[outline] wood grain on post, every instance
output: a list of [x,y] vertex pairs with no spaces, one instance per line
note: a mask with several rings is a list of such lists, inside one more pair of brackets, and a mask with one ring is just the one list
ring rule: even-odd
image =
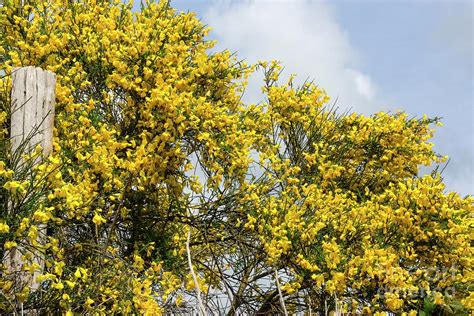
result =
[[[53,72],[47,71],[34,67],[25,67],[21,68],[15,68],[12,73],[12,79],[11,132],[10,130],[12,154],[20,150],[22,154],[31,153],[37,145],[41,146],[44,158],[52,151],[56,76]],[[15,279],[24,286],[28,286],[31,292],[35,291],[39,285],[35,278],[42,272],[44,265],[44,260],[38,251],[24,249],[26,248],[18,244],[18,247],[11,249],[4,262],[8,272],[15,274]],[[32,274],[22,271],[22,266],[26,263],[34,263],[41,267]],[[40,242],[46,232],[46,225],[38,225],[38,242]],[[27,262],[21,257],[26,254],[31,255],[31,261]],[[27,240],[23,243],[28,244]]]

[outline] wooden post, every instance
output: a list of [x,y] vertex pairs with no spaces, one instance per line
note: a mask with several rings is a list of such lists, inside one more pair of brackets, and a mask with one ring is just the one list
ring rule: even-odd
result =
[[[53,126],[54,118],[55,90],[56,78],[54,73],[30,66],[31,67],[15,68],[12,73],[11,137],[11,149],[14,154],[21,146],[23,149],[23,153],[28,153],[33,151],[37,145],[41,146],[44,158],[52,151]],[[32,257],[31,261],[39,265],[41,268],[32,274],[23,272],[22,267],[26,262],[21,257],[29,251],[20,245],[18,247],[11,249],[4,262],[8,272],[15,274],[15,280],[23,286],[29,287],[31,292],[35,291],[39,285],[35,278],[42,272],[44,265],[44,260],[39,253],[30,253]],[[46,225],[38,226],[38,242],[41,242],[41,237],[45,235],[46,231]]]

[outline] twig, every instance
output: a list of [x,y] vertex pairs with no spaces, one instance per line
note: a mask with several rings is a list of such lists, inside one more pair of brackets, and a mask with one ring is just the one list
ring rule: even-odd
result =
[[284,300],[281,290],[279,281],[279,277],[278,272],[275,268],[275,275],[276,283],[279,295],[281,306],[283,310],[284,315],[287,316],[288,316],[288,314]]
[[201,315],[206,315],[206,310],[202,302],[201,296],[201,292],[196,275],[193,268],[190,250],[190,246],[191,229],[189,228],[187,237],[186,246],[187,255],[189,268],[192,275],[195,286],[196,293],[197,297],[198,305],[201,312]]
[[312,306],[311,298],[308,292],[308,298],[309,312],[309,316],[312,316],[312,309],[311,304]]

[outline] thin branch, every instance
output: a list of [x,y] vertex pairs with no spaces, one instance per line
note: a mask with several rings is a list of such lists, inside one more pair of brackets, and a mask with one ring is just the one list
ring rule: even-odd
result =
[[206,310],[202,302],[201,296],[201,292],[196,275],[193,268],[190,250],[190,245],[191,229],[189,228],[187,237],[186,246],[187,255],[189,268],[192,275],[195,286],[198,304],[201,314],[202,315],[206,315]]
[[284,299],[282,294],[280,285],[279,280],[278,270],[276,268],[275,271],[275,275],[276,283],[279,295],[281,306],[283,310],[284,315],[287,316],[288,316],[288,314],[285,303]]

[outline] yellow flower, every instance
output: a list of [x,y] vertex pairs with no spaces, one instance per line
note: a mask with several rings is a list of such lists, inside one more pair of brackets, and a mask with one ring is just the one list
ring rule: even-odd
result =
[[78,267],[74,273],[74,276],[79,279],[79,278],[83,278],[85,279],[87,278],[87,274],[88,270],[84,268],[80,267]]
[[93,300],[89,297],[88,296],[84,304],[87,309],[90,309],[92,304],[94,303],[94,300]]
[[104,223],[106,223],[106,220],[101,216],[97,213],[96,212],[92,220],[97,226],[99,226]]
[[47,212],[42,212],[44,211],[37,210],[33,215],[33,217],[36,221],[44,223],[48,222],[51,218],[51,213]]
[[0,234],[3,233],[8,233],[10,230],[8,225],[4,223],[0,223]]
[[25,189],[28,184],[27,182],[22,182],[14,180],[12,180],[7,182],[3,185],[3,189],[4,188],[12,193],[18,193],[23,194],[21,193],[25,192]]
[[4,249],[7,250],[11,249],[12,248],[17,247],[17,243],[14,241],[6,241],[4,244]]
[[434,298],[434,304],[439,305],[443,305],[444,303],[444,299],[442,293],[436,292],[435,292],[434,296],[433,300]]
[[60,281],[58,282],[56,282],[52,284],[52,287],[59,290],[62,290],[64,287],[63,283]]

